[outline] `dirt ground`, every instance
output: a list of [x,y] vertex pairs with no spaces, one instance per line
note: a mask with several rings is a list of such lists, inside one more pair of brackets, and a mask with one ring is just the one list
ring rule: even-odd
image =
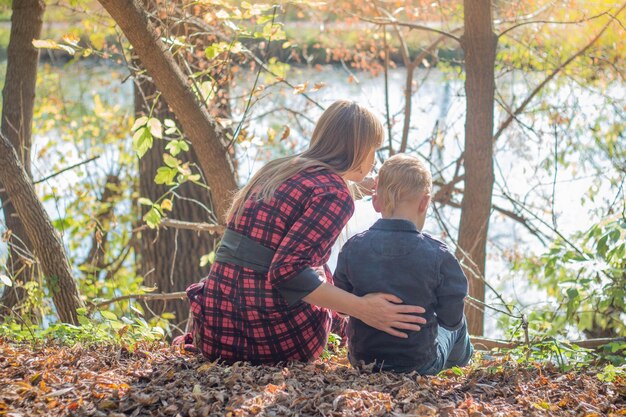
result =
[[626,381],[619,379],[611,383],[601,382],[591,369],[562,373],[551,366],[519,365],[505,359],[479,360],[461,372],[448,371],[436,377],[424,377],[414,374],[369,373],[352,369],[341,355],[307,364],[286,364],[282,366],[253,366],[239,363],[231,366],[206,361],[199,357],[164,345],[140,346],[132,352],[120,347],[65,347],[55,346],[33,349],[26,345],[14,345],[0,339],[0,416],[14,417],[47,416],[246,416],[250,415],[267,416],[504,416],[626,416]]

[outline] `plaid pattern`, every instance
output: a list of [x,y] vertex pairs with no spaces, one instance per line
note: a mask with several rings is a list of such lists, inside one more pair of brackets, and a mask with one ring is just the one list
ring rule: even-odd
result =
[[243,360],[255,363],[273,363],[289,360],[306,361],[318,357],[325,346],[332,322],[331,311],[299,301],[290,307],[277,288],[309,267],[323,271],[327,282],[332,283],[332,276],[326,265],[332,246],[354,211],[354,203],[346,185],[340,176],[328,170],[316,168],[301,172],[280,186],[271,200],[265,203],[251,198],[246,202],[240,221],[236,224],[231,221],[227,227],[248,237],[276,252],[268,273],[264,274],[230,263],[215,262],[207,279],[192,285],[187,290],[194,317],[193,340],[204,355],[213,360],[218,358],[230,362]]

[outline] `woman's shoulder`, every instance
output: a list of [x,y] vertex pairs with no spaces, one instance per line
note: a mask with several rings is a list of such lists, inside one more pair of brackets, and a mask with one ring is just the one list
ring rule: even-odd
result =
[[324,167],[313,167],[304,170],[295,175],[290,181],[293,185],[298,184],[307,189],[316,192],[330,191],[334,190],[338,192],[350,194],[350,192],[346,183],[340,175],[329,169]]

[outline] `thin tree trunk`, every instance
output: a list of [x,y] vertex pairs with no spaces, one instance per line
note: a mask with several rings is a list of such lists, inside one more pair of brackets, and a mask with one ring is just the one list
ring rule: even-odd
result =
[[136,54],[182,125],[182,129],[190,140],[195,151],[210,188],[214,208],[220,222],[224,220],[224,215],[230,203],[232,193],[237,187],[234,170],[225,145],[222,141],[224,131],[197,100],[190,87],[187,79],[148,20],[141,6],[136,0],[132,2],[125,0],[99,0],[120,27],[133,47]]
[[[459,248],[457,255],[461,261],[469,280],[470,296],[483,302],[485,297],[485,286],[484,282],[487,234],[488,230],[494,179],[493,166],[493,125],[495,80],[494,76],[497,39],[492,27],[491,0],[464,0],[464,19],[465,29],[462,41],[465,57],[467,110],[466,114],[464,158],[465,178],[465,192],[463,196],[458,242]],[[481,305],[477,307],[474,303],[469,303],[466,311],[470,333],[474,335],[483,335],[484,312]]]
[[[32,123],[39,52],[32,44],[33,39],[38,39],[41,34],[45,3],[40,0],[14,0],[12,5],[11,30],[9,44],[7,50],[7,67],[3,93],[3,103],[0,130],[16,150],[27,176],[31,178],[30,156]],[[32,280],[36,270],[30,259],[25,259],[24,255],[32,252],[31,245],[21,220],[8,193],[0,191],[0,195],[6,226],[10,232],[8,240],[9,254],[7,265],[10,273],[15,279],[25,282]],[[25,292],[22,286],[14,286],[5,289],[0,302],[0,313],[6,314],[25,297]],[[0,190],[6,188],[0,182]]]
[[78,324],[76,309],[83,306],[76,284],[72,276],[70,265],[60,238],[52,225],[49,217],[42,204],[37,197],[30,178],[23,167],[13,146],[5,136],[0,133],[0,180],[4,185],[23,224],[27,235],[31,242],[37,259],[46,278],[46,283],[61,321],[73,324]]

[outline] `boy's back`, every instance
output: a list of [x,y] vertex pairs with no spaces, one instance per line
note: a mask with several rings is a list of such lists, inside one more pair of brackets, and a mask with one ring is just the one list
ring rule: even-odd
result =
[[339,256],[334,281],[336,286],[360,296],[375,292],[391,293],[401,298],[407,304],[423,306],[427,312],[422,316],[428,320],[419,332],[408,332],[408,338],[402,339],[377,330],[354,318],[350,318],[347,331],[352,362],[359,362],[385,364],[384,368],[399,371],[418,370],[431,363],[437,355],[437,340],[438,325],[449,330],[455,330],[463,326],[463,300],[467,293],[467,281],[457,261],[445,244],[419,231],[411,221],[389,218],[379,220],[368,230],[351,238],[344,246]]

